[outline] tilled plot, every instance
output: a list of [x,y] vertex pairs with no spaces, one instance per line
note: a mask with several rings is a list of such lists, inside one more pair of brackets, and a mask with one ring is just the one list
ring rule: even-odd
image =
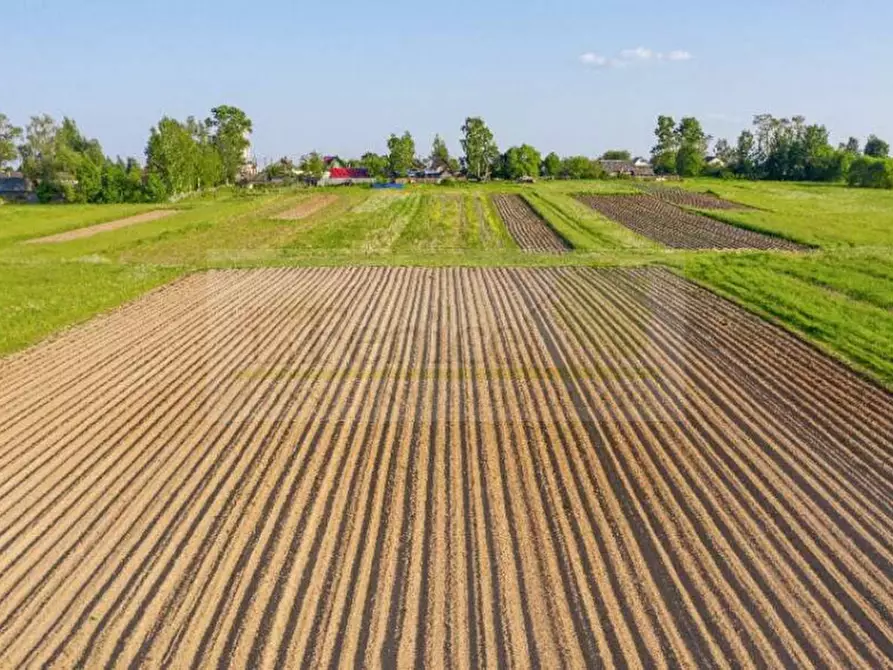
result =
[[494,195],[493,200],[499,213],[510,233],[522,250],[529,251],[552,252],[562,253],[570,250],[570,245],[553,230],[533,209],[520,195]]
[[446,270],[368,268],[230,271],[194,275],[0,365],[0,666],[142,666],[186,667],[443,666],[885,667],[893,656],[893,399],[813,349],[663,270]]
[[637,185],[639,189],[664,201],[674,205],[699,209],[736,210],[748,210],[753,208],[746,205],[718,197],[711,194],[694,192],[681,188],[663,186],[651,183],[643,183]]
[[773,249],[793,251],[801,251],[809,248],[782,238],[763,234],[731,225],[687,211],[647,195],[627,195],[605,196],[579,195],[577,199],[607,217],[642,235],[672,248],[691,249]]

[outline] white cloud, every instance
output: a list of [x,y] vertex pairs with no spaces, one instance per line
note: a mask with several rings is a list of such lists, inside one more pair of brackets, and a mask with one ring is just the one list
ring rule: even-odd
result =
[[687,61],[692,59],[693,57],[691,53],[687,51],[681,50],[675,50],[667,53],[667,59],[671,61]]
[[601,67],[608,65],[608,58],[592,52],[588,52],[580,55],[580,60],[583,64]]
[[621,51],[621,59],[627,61],[644,61],[651,60],[654,56],[660,58],[661,54],[655,54],[652,50],[642,47],[638,47],[634,49],[628,49]]
[[667,53],[657,52],[641,46],[636,48],[622,50],[617,57],[610,58],[594,52],[586,52],[580,56],[580,61],[585,65],[600,68],[618,68],[637,63],[646,63],[652,61],[667,61],[678,62],[691,60],[693,56],[690,52],[682,50],[674,50]]

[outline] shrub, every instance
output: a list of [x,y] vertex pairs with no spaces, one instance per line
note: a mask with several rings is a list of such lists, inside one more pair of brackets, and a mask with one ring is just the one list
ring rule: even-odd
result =
[[888,189],[893,189],[893,160],[863,156],[853,161],[849,171],[848,182],[850,186],[865,188]]

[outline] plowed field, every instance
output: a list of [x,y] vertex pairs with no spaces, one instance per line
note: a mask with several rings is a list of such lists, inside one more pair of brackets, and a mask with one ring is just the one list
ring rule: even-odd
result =
[[738,210],[752,209],[745,205],[728,200],[706,193],[699,193],[676,187],[669,187],[645,183],[637,185],[641,190],[669,203],[674,205],[699,209]]
[[893,399],[802,343],[661,269],[515,270],[345,268],[214,272],[192,276],[0,364],[0,667],[113,665],[283,667],[338,666],[519,667],[656,666],[885,667],[893,656]]
[[492,197],[499,213],[510,233],[521,249],[526,251],[555,252],[560,253],[568,251],[570,247],[533,209],[521,196],[513,195],[497,195]]
[[93,236],[97,234],[165,218],[177,214],[179,210],[155,210],[149,212],[113,221],[77,229],[57,234],[29,240],[24,243],[28,244],[61,243]]
[[640,234],[672,248],[695,249],[775,249],[796,251],[808,248],[786,239],[763,234],[728,224],[678,208],[657,198],[646,195],[636,195],[598,196],[580,195],[577,199],[609,218]]

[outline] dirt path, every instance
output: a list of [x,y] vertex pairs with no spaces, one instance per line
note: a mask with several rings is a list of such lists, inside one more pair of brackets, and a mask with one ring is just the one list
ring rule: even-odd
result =
[[97,234],[165,218],[177,214],[180,210],[156,210],[110,222],[95,225],[66,232],[25,241],[24,244],[61,243],[93,236]]
[[331,205],[338,200],[338,196],[334,195],[326,195],[322,196],[313,196],[303,201],[291,208],[272,217],[278,220],[300,220],[308,217]]
[[655,269],[473,269],[330,268],[221,271],[193,275],[44,345],[0,362],[0,667],[142,665],[274,667],[427,665],[431,667],[762,666],[885,667],[893,656],[893,399],[813,349],[666,271]]
[[570,250],[570,245],[553,230],[533,209],[520,195],[496,195],[492,197],[500,216],[510,233],[522,250],[529,251],[563,253]]

